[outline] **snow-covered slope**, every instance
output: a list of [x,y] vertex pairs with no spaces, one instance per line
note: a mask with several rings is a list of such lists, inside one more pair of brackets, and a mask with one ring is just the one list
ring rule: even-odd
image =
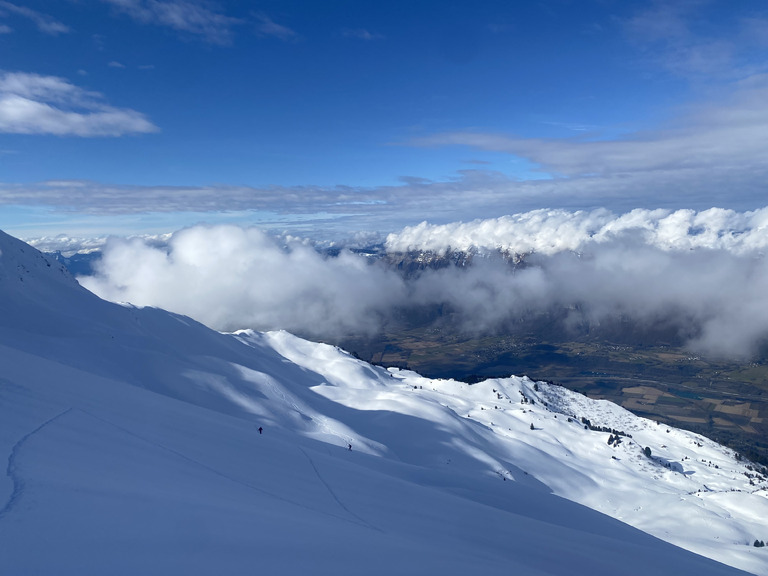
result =
[[[285,333],[223,335],[179,315],[103,302],[83,289],[63,270],[26,245],[0,232],[0,457],[7,461],[0,485],[0,573],[6,574],[395,574],[735,574],[739,571],[683,550],[564,497],[583,502],[659,534],[675,529],[680,543],[758,574],[768,572],[765,552],[747,545],[748,538],[764,538],[748,514],[759,514],[764,496],[742,492],[738,505],[717,492],[698,495],[699,473],[712,490],[723,490],[739,470],[727,451],[699,438],[700,447],[685,444],[694,437],[678,431],[662,432],[621,412],[532,382],[513,378],[472,386],[369,366],[335,348],[303,341]],[[625,424],[626,432],[664,459],[695,453],[697,462],[684,461],[682,475],[645,458],[627,438],[617,449],[606,445],[607,434],[586,430],[565,413]],[[720,464],[718,469],[697,464],[702,457]],[[669,440],[664,450],[657,441],[661,434]]]
[[[267,339],[275,349],[294,362],[322,375],[326,381],[314,390],[339,404],[362,410],[407,414],[433,422],[448,436],[408,439],[404,452],[409,458],[412,443],[422,444],[413,454],[423,463],[426,451],[431,466],[451,471],[459,458],[462,468],[482,463],[485,474],[527,485],[541,483],[556,494],[596,509],[687,549],[760,574],[768,574],[768,553],[751,545],[757,539],[765,541],[768,536],[768,480],[764,468],[739,459],[733,451],[699,435],[640,418],[608,401],[595,401],[561,387],[518,377],[488,380],[472,385],[451,380],[430,380],[408,371],[375,369],[333,347],[307,342],[282,331],[263,335],[246,332],[241,337],[257,341]],[[383,436],[374,429],[368,437],[378,440]],[[365,422],[355,429],[368,432]]]

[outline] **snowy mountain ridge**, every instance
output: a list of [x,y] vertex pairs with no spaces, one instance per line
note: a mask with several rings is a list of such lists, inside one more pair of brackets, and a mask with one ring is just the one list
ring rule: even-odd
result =
[[[768,480],[765,469],[743,461],[730,449],[694,433],[673,428],[636,416],[609,401],[593,400],[559,386],[517,377],[488,380],[475,384],[423,378],[413,372],[390,369],[390,376],[403,385],[406,393],[424,400],[407,404],[390,389],[386,395],[367,386],[349,390],[349,384],[332,385],[341,371],[336,363],[329,363],[326,354],[316,349],[324,345],[296,343],[297,338],[286,333],[265,334],[277,350],[295,362],[323,374],[328,382],[316,389],[322,395],[358,409],[392,409],[424,415],[429,410],[443,410],[444,414],[430,416],[444,425],[447,418],[463,418],[472,426],[478,425],[488,473],[523,482],[530,475],[557,494],[620,519],[653,534],[705,555],[720,558],[755,554],[743,548],[765,533],[764,519],[768,513]],[[678,507],[681,516],[675,518],[668,513]],[[354,358],[347,357],[348,363],[365,365]],[[311,353],[301,352],[302,346],[312,346]],[[514,472],[502,463],[515,463]],[[646,447],[652,449],[650,458],[645,453]],[[456,436],[464,434],[457,425]]]
[[[740,571],[686,552],[593,510],[609,514],[658,537],[755,574],[768,573],[768,555],[750,541],[768,538],[763,519],[768,516],[765,478],[712,441],[636,418],[617,406],[589,400],[554,386],[513,377],[471,385],[451,380],[429,380],[411,372],[371,366],[334,347],[305,341],[284,332],[219,334],[190,319],[157,309],[115,305],[96,298],[34,249],[0,232],[0,456],[7,459],[6,474],[0,478],[0,556],[8,573],[110,574],[229,573],[393,574],[523,573],[528,574],[736,574]],[[625,433],[617,447],[607,443],[608,433],[585,428],[581,418]]]

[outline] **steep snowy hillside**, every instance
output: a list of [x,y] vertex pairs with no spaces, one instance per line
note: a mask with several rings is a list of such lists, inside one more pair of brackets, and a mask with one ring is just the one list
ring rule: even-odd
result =
[[[763,538],[746,513],[759,513],[760,495],[743,493],[742,511],[727,502],[692,494],[693,507],[663,501],[664,509],[652,504],[656,494],[681,495],[653,479],[669,476],[655,461],[641,461],[627,439],[618,448],[608,447],[604,435],[567,420],[565,413],[582,411],[597,424],[598,411],[585,401],[523,380],[492,381],[473,386],[371,367],[332,347],[310,343],[284,333],[223,335],[179,315],[103,302],[78,286],[62,269],[26,245],[0,232],[0,453],[7,463],[0,484],[0,572],[10,574],[341,574],[681,574],[735,574],[739,571],[676,547],[557,494],[595,505],[602,499],[628,509],[643,489],[650,491],[637,503],[647,509],[646,518],[664,525],[669,515],[701,511],[701,522],[735,526],[741,540],[723,531],[719,557],[757,574],[767,572],[766,553],[747,545],[747,538]],[[696,455],[725,465],[728,453],[708,443]],[[682,531],[684,545],[710,541],[696,526]],[[684,470],[707,475],[716,490],[715,471],[684,462]],[[686,436],[670,430],[668,446],[683,450]],[[632,424],[630,416],[604,409],[617,422]],[[652,426],[646,431],[649,444],[660,434]],[[562,413],[546,411],[544,402],[558,406]],[[680,474],[683,485],[692,474]]]
[[[263,335],[245,331],[240,337],[254,341],[268,340],[274,348],[292,361],[324,376],[325,382],[315,389],[318,393],[341,404],[361,410],[387,410],[428,419],[450,434],[450,442],[442,438],[414,439],[425,444],[418,452],[430,450],[431,465],[451,471],[457,457],[485,463],[485,474],[524,483],[542,483],[554,493],[603,512],[675,544],[759,574],[768,573],[768,553],[751,545],[768,537],[768,479],[766,469],[741,460],[733,451],[694,433],[675,429],[634,415],[609,401],[596,401],[554,385],[516,377],[489,380],[472,385],[451,380],[431,380],[409,371],[375,369],[335,348],[302,340],[282,331]],[[374,428],[369,437],[378,440],[381,433]],[[364,423],[357,430],[369,430]]]

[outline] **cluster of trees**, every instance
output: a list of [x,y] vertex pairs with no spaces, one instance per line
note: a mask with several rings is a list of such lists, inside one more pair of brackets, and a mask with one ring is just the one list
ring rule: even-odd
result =
[[630,434],[605,426],[596,426],[592,424],[590,420],[585,417],[581,417],[581,422],[585,425],[585,429],[589,429],[594,431],[603,432],[607,432],[617,437],[622,437],[633,438]]
[[768,481],[768,468],[757,465],[749,464],[745,468],[755,473],[753,474],[745,473],[746,476],[751,479],[755,479],[762,482]]
[[753,546],[756,547],[760,548],[765,546],[765,543],[761,540],[757,540],[757,538],[754,542]]

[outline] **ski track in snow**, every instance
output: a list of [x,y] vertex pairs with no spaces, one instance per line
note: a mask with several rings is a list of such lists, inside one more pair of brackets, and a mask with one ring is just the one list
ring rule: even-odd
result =
[[384,532],[377,527],[372,525],[363,518],[352,511],[341,501],[328,483],[320,473],[316,465],[312,459],[302,447],[297,448],[302,452],[309,462],[319,480],[325,487],[331,496],[342,509],[362,523],[367,527],[380,532]]
[[[344,516],[335,514],[312,507],[268,491],[247,482],[228,475],[215,468],[188,456],[183,453],[137,434],[119,425],[84,410],[79,411],[101,422],[119,430],[150,445],[173,454],[178,457],[217,476],[244,487],[283,502],[317,513],[329,516],[358,525],[361,524]],[[381,531],[372,526],[347,509],[338,499],[318,473],[318,476],[344,510],[362,522],[365,527]],[[313,468],[317,471],[312,462]]]
[[16,442],[9,453],[6,474],[11,480],[13,485],[13,489],[9,498],[3,507],[0,511],[0,520],[9,514],[18,503],[24,493],[25,485],[25,481],[18,472],[17,461],[20,450],[27,441],[50,424],[69,413],[74,409],[69,408],[50,418],[22,437]]
[[329,418],[321,414],[317,413],[309,407],[302,401],[292,394],[288,393],[285,389],[277,384],[265,374],[261,376],[263,384],[271,390],[274,398],[279,398],[286,406],[290,406],[300,417],[312,419],[318,426],[318,430],[342,440],[345,444],[350,443],[355,439],[350,436],[339,432],[336,427],[329,423]]

